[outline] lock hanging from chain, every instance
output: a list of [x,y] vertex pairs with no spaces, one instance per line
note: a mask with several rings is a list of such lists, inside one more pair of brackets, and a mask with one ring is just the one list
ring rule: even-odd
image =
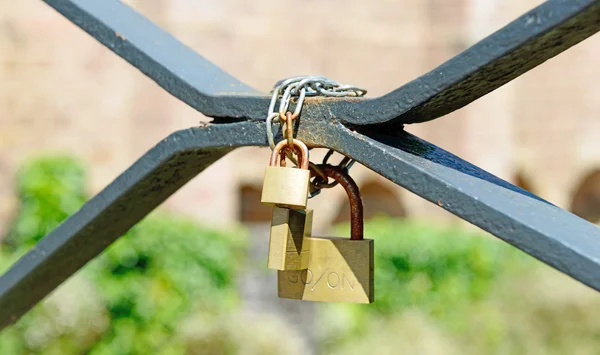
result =
[[[266,168],[262,199],[262,203],[274,204],[272,218],[267,266],[272,269],[281,270],[297,270],[306,269],[308,265],[309,244],[307,240],[311,233],[312,225],[312,211],[304,209],[307,203],[310,173],[308,169],[308,149],[304,143],[295,139],[288,139],[278,143],[272,153],[269,166]],[[299,158],[300,169],[285,168],[286,150],[290,150],[290,140]]]
[[[300,140],[289,138],[294,147],[290,147],[287,140],[283,140],[278,143],[272,153],[269,164],[266,168],[262,193],[261,202],[268,205],[283,207],[291,209],[302,209],[306,208],[308,196],[309,188],[310,171],[308,170],[309,164],[309,155],[307,146]],[[285,163],[284,148],[289,149],[293,149],[298,155],[299,168],[284,167]]]
[[311,301],[365,303],[372,303],[374,299],[374,241],[363,237],[364,222],[363,217],[363,205],[358,186],[343,168],[320,164],[320,168],[327,176],[332,178],[346,190],[350,201],[351,219],[351,238],[319,237],[310,237],[310,250],[307,269],[278,271],[278,297]]

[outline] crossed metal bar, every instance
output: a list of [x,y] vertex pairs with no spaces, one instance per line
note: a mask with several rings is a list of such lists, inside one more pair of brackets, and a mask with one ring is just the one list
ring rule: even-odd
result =
[[[401,125],[432,120],[462,107],[515,78],[600,30],[600,0],[549,0],[430,72],[381,97],[370,99],[348,98],[306,99],[296,134],[310,146],[331,148],[354,159],[397,184],[455,214],[596,290],[600,290],[600,228],[445,151],[404,131]],[[60,284],[103,250],[188,181],[224,155],[238,147],[267,145],[263,121],[269,105],[270,96],[243,84],[187,47],[124,4],[115,0],[43,0],[152,79],[170,93],[202,113],[215,118],[212,124],[175,132],[159,143],[28,252],[0,280],[0,329],[15,321]]]

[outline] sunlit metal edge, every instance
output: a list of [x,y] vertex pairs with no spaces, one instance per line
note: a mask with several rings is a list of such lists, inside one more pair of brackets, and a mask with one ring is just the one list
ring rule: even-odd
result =
[[[214,125],[175,132],[159,143],[103,190],[89,201],[78,211],[40,241],[36,246],[13,265],[0,279],[0,329],[15,321],[60,284],[96,256],[188,181],[237,146],[266,145],[265,133],[262,124],[247,122],[224,125]],[[198,209],[206,208],[199,200]]]
[[[403,124],[424,122],[435,119],[462,107],[508,82],[588,37],[600,29],[600,0],[549,0],[493,34],[426,74],[381,97],[370,99],[307,99],[303,114],[331,118],[358,125],[381,123]],[[212,117],[263,120],[269,104],[269,97],[241,83],[212,63],[182,44],[169,34],[126,5],[116,0],[43,0],[48,4],[152,79],[171,94],[206,115]]]
[[241,82],[179,41],[171,35],[125,4],[116,0],[42,0],[108,48],[145,74],[171,94],[207,116],[237,118],[260,117],[264,116],[269,104],[270,97]]
[[[384,133],[376,129],[349,130],[340,125],[340,129],[310,130],[319,132],[319,139],[327,142],[328,146],[356,160],[382,176],[490,233],[536,258],[595,289],[600,291],[600,228],[544,200],[537,196],[491,174],[432,144],[422,140],[405,131]],[[306,132],[310,141],[311,132]]]
[[[330,147],[353,158],[399,185],[474,224],[542,261],[595,289],[600,291],[600,228],[447,152],[404,131],[386,134],[365,130],[360,133],[335,122],[316,121],[304,123],[298,131],[299,137],[309,145]],[[222,124],[176,132],[158,144],[100,193],[41,241],[0,278],[0,329],[12,323],[66,279],[93,258],[185,183],[213,162],[236,147],[251,145],[258,146],[266,145],[264,125],[252,122],[241,122],[232,124]]]
[[332,115],[347,123],[363,125],[387,122],[397,124],[418,123],[433,120],[463,107],[516,78],[592,35],[600,30],[600,0],[549,0],[422,76],[383,96],[373,99],[353,102],[332,101],[329,108]]

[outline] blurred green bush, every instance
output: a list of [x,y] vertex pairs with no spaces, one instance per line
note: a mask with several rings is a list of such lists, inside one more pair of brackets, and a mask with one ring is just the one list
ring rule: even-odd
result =
[[33,160],[28,162],[18,171],[16,179],[20,210],[17,217],[3,242],[15,248],[27,248],[32,246],[53,229],[62,221],[77,210],[86,201],[85,188],[85,176],[83,166],[72,159],[67,157],[53,157]]
[[[177,328],[194,312],[217,315],[236,307],[238,300],[235,284],[245,245],[244,233],[222,233],[202,228],[192,221],[179,217],[160,215],[151,215],[131,230],[12,327],[0,333],[0,354],[16,355],[37,353],[52,354],[149,354],[153,353],[176,354],[184,353],[186,346]],[[17,190],[20,201],[20,209],[12,227],[3,241],[0,263],[3,271],[23,253],[82,205],[86,199],[84,170],[78,162],[69,158],[41,158],[27,163],[19,173]]]
[[365,224],[365,235],[375,238],[375,302],[370,306],[347,304],[325,305],[320,311],[321,348],[328,354],[417,354],[597,354],[600,348],[600,297],[596,292],[561,274],[513,247],[473,229],[455,228],[408,220],[376,219]]
[[[314,327],[322,354],[596,354],[600,348],[600,298],[597,293],[536,261],[504,243],[477,232],[410,221],[379,219],[366,223],[366,235],[375,239],[375,303],[371,305],[320,304]],[[243,231],[220,232],[200,227],[195,222],[181,217],[153,214],[132,229],[15,324],[0,333],[0,354],[108,354],[302,354],[302,341],[281,319],[267,315],[249,317],[241,312],[236,280],[244,263],[246,240]],[[21,255],[86,201],[84,168],[71,158],[41,158],[29,162],[19,171],[17,191],[21,209],[0,246],[0,272],[4,271]]]

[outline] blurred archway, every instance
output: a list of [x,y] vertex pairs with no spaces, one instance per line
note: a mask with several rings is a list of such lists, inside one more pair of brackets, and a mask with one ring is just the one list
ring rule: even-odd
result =
[[261,203],[262,186],[247,184],[242,184],[239,188],[239,205],[238,220],[244,223],[257,222],[262,222],[271,221],[272,213],[272,208]]
[[[394,191],[375,180],[373,180],[361,185],[360,189],[363,201],[364,209],[364,219],[370,219],[377,216],[384,216],[402,218],[406,217],[406,210],[404,206],[396,196]],[[349,220],[350,216],[350,207],[348,201],[345,200],[333,221],[335,223],[345,222]]]
[[518,170],[515,174],[513,178],[513,183],[517,186],[534,194],[537,194],[534,184],[532,180],[528,174],[521,170]]
[[591,222],[595,223],[600,222],[600,169],[596,169],[584,177],[575,191],[570,208],[571,212]]

